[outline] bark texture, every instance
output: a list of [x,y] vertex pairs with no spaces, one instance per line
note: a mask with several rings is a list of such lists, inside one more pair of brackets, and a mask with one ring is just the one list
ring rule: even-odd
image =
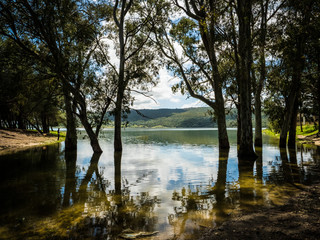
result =
[[239,46],[240,66],[239,95],[240,103],[240,123],[241,127],[240,138],[240,143],[238,153],[239,158],[256,158],[256,155],[253,149],[253,137],[251,111],[251,80],[250,76],[251,68],[251,30],[250,26],[251,20],[251,9],[252,5],[251,0],[238,0],[238,7],[237,11],[239,22]]
[[77,148],[77,139],[76,126],[76,122],[71,101],[70,93],[68,91],[64,85],[63,87],[64,97],[65,105],[66,117],[67,123],[67,127],[66,125],[67,130],[65,142],[65,146],[66,150],[76,150]]

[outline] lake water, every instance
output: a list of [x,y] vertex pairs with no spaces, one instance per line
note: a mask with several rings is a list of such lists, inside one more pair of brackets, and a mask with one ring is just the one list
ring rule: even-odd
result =
[[279,204],[288,198],[293,190],[319,181],[320,149],[312,146],[297,146],[297,150],[279,151],[277,140],[264,135],[264,147],[256,152],[260,156],[255,162],[238,163],[235,130],[228,130],[231,145],[230,152],[219,152],[216,129],[126,129],[123,133],[124,150],[122,155],[113,155],[113,133],[110,129],[102,131],[100,141],[103,151],[102,155],[93,154],[89,142],[83,131],[79,133],[78,151],[73,153],[65,153],[63,143],[0,156],[1,169],[0,174],[0,239],[117,239],[124,230],[129,229],[135,232],[158,232],[153,236],[144,239],[193,239],[204,228],[218,226],[232,217],[233,213],[249,210],[258,205],[266,205]]

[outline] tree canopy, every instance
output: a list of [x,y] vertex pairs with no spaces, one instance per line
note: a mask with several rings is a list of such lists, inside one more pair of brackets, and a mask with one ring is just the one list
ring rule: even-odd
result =
[[295,130],[298,113],[308,116],[319,116],[320,69],[319,14],[319,1],[273,0],[208,0],[190,1],[118,0],[114,1],[68,0],[17,0],[13,1],[3,0],[0,4],[0,62],[1,96],[0,127],[19,128],[35,128],[42,133],[48,132],[50,127],[63,122],[67,128],[67,148],[76,149],[76,125],[81,124],[89,135],[94,152],[102,152],[98,140],[99,132],[106,119],[106,113],[113,113],[115,124],[115,151],[122,151],[121,134],[121,122],[133,106],[135,94],[147,95],[151,88],[157,84],[160,67],[164,67],[181,82],[172,86],[172,90],[197,99],[207,104],[218,126],[220,148],[229,148],[226,119],[226,114],[236,107],[238,132],[239,156],[255,156],[253,146],[252,113],[255,117],[255,146],[262,146],[262,113],[266,113],[270,121],[270,127],[281,133],[280,146],[286,146],[289,131],[289,146],[295,145]]

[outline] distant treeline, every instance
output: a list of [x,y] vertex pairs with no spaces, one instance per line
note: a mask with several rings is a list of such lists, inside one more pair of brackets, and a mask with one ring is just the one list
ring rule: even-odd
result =
[[[157,127],[180,128],[198,128],[213,127],[217,127],[217,124],[213,116],[209,112],[210,108],[204,107],[198,107],[200,108],[170,109],[154,109],[132,110],[123,121],[127,123],[127,127],[140,127],[153,128]],[[233,108],[226,116],[227,127],[237,127],[237,111]],[[267,117],[263,114],[263,127],[267,127]],[[113,116],[110,117],[111,122],[109,123],[113,124]]]

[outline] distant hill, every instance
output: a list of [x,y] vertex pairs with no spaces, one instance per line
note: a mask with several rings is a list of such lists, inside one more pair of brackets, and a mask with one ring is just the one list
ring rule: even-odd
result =
[[215,125],[210,116],[207,114],[208,108],[190,108],[186,109],[172,109],[140,110],[137,112],[133,110],[128,116],[128,121],[130,125],[134,125],[146,127],[171,127],[175,128],[202,127],[214,127]]
[[[175,109],[154,109],[132,110],[128,115],[126,120],[128,123],[127,127],[135,127],[158,128],[162,127],[171,128],[196,128],[217,127],[217,124],[208,113],[209,108],[205,107],[201,107],[197,108]],[[236,110],[232,110],[226,117],[227,125],[229,127],[237,127],[237,114]],[[264,118],[263,122],[266,127],[266,118]],[[109,120],[113,121],[112,116]]]

